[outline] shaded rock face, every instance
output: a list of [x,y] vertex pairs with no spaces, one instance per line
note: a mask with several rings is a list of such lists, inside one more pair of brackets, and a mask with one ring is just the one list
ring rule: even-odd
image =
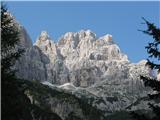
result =
[[32,42],[30,37],[27,32],[23,26],[20,26],[20,41],[21,39],[20,44],[25,48],[31,48],[32,46]]

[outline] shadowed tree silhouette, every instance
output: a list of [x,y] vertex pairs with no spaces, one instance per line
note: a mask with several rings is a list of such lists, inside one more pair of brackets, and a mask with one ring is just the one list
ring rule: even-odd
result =
[[15,76],[15,72],[11,67],[15,64],[16,60],[20,57],[24,50],[20,48],[17,47],[17,46],[19,42],[19,31],[13,19],[13,18],[8,11],[5,4],[4,6],[3,2],[1,5],[1,76],[2,94],[1,92],[2,97],[1,101],[2,105],[2,120],[17,120],[21,119],[24,120],[31,119],[31,115],[27,113],[29,113],[30,112],[29,107],[25,106],[27,105],[31,102],[29,100],[18,88],[17,80]]
[[[156,27],[153,23],[148,22],[144,17],[143,19],[144,21],[147,26],[147,30],[139,30],[146,34],[152,36],[153,40],[153,42],[148,43],[148,45],[144,48],[146,48],[149,55],[149,57],[146,64],[147,65],[153,70],[157,70],[157,74],[159,74],[160,70],[160,62],[159,64],[160,56],[160,38],[160,29]],[[160,80],[159,82],[157,78],[151,78],[144,76],[140,76],[140,78],[144,81],[144,85],[148,87],[151,87],[154,91],[154,93],[152,94],[148,94],[149,100],[153,100],[159,103],[160,103]],[[154,114],[154,117],[150,118],[143,114],[144,115],[140,115],[135,112],[130,113],[138,120],[159,120],[160,118],[160,106],[153,104],[149,103],[148,105],[152,110]],[[155,62],[150,61],[152,60],[155,60]]]
[[21,55],[24,51],[24,49],[22,49],[19,47],[17,47],[17,43],[18,45],[20,41],[19,38],[19,32],[18,28],[15,23],[13,18],[9,12],[7,11],[6,4],[5,6],[2,2],[1,11],[1,66],[2,74],[8,76],[2,76],[3,78],[6,77],[10,76],[14,76],[14,70],[11,70],[11,68],[15,63],[15,62]]
[[21,56],[24,51],[24,50],[19,47],[20,37],[19,38],[20,30],[14,20],[14,19],[8,11],[5,5],[2,2],[1,7],[1,77],[1,81],[2,90],[1,94],[2,98],[1,100],[2,112],[2,120],[61,120],[61,118],[56,114],[48,110],[44,110],[44,109],[33,104],[31,104],[30,100],[25,93],[25,90],[28,88],[27,83],[33,84],[33,82],[29,82],[29,81],[16,78],[15,71],[13,68],[17,59]]

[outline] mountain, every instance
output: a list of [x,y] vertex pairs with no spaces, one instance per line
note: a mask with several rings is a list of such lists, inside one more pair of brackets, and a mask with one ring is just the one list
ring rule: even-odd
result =
[[[141,61],[141,62],[137,64],[133,64],[128,60],[127,55],[123,54],[118,46],[114,42],[111,35],[106,35],[97,39],[95,34],[89,30],[85,31],[83,30],[75,33],[69,32],[67,33],[59,39],[58,44],[51,40],[51,39],[46,31],[42,31],[36,42],[33,46],[26,47],[26,52],[22,59],[19,62],[17,66],[19,71],[17,75],[23,78],[29,79],[33,79],[43,81],[48,81],[51,83],[61,85],[70,82],[74,84],[75,86],[86,87],[92,86],[94,83],[102,81],[111,77],[118,78],[120,74],[124,79],[131,75],[132,69],[137,66],[137,69],[144,72],[147,74],[150,72],[148,68],[146,69],[145,65],[145,61]],[[27,40],[30,41],[30,39]],[[139,65],[140,69],[138,67]]]
[[50,88],[49,86],[45,85],[42,84],[36,81],[32,81],[22,80],[18,82],[21,82],[23,88],[25,85],[25,90],[24,92],[28,97],[30,101],[30,104],[34,107],[32,107],[31,111],[33,118],[33,119],[38,120],[40,119],[45,120],[60,120],[56,118],[53,117],[56,115],[61,119],[64,120],[103,120],[106,118],[105,117],[102,112],[86,102],[82,99],[79,98],[74,95],[67,93],[62,90],[58,88]]
[[[18,72],[16,74],[18,78],[27,80],[31,81],[25,83],[28,88],[25,92],[29,99],[31,103],[43,108],[46,108],[50,111],[56,114],[64,120],[71,119],[72,116],[76,120],[82,119],[85,120],[90,120],[94,118],[98,120],[103,120],[114,112],[117,111],[144,110],[142,109],[149,110],[147,106],[147,97],[148,91],[153,92],[148,88],[144,87],[143,83],[144,82],[140,80],[139,75],[153,77],[152,72],[146,64],[146,60],[143,60],[138,63],[131,63],[128,58],[126,54],[123,53],[113,39],[111,35],[108,34],[104,36],[98,38],[95,33],[89,30],[82,30],[78,32],[69,32],[65,34],[56,42],[53,41],[46,31],[42,31],[34,44],[33,45],[30,37],[24,27],[15,21],[20,31],[20,45],[17,47],[23,47],[25,51],[24,55],[16,63],[15,68]],[[38,83],[34,83],[35,79]],[[54,96],[52,93],[58,94]],[[33,86],[37,84],[37,87]],[[47,85],[47,88],[43,87]],[[41,93],[40,91],[46,91]]]
[[[26,117],[21,119],[46,120],[53,120],[51,119],[60,120],[106,120],[111,119],[117,120],[121,119],[126,120],[132,120],[128,112],[133,110],[137,110],[140,112],[146,112],[150,113],[150,109],[147,104],[148,100],[147,94],[152,91],[144,86],[138,75],[142,75],[150,77],[155,77],[149,67],[145,65],[147,61],[143,60],[138,63],[131,63],[128,58],[120,49],[113,39],[111,35],[108,34],[98,38],[95,33],[89,30],[82,30],[78,32],[69,32],[64,35],[56,42],[53,41],[46,31],[42,31],[34,44],[33,45],[30,37],[24,27],[19,24],[14,18],[13,20],[20,32],[19,37],[21,42],[15,47],[21,47],[25,49],[25,52],[22,56],[16,63],[13,69],[16,69],[16,74],[19,79],[16,79],[9,84],[7,92],[11,99],[7,99],[12,105],[13,110],[18,107]],[[10,111],[6,109],[5,115]],[[16,87],[18,93],[14,91]],[[12,82],[17,84],[13,86]],[[21,103],[20,107],[16,105]],[[11,106],[7,106],[7,108],[11,108]],[[19,116],[19,112],[15,115]],[[10,14],[11,17],[14,17]]]
[[[28,79],[24,79],[24,77],[20,76],[19,75],[19,79],[17,78],[9,80],[7,85],[8,89],[5,89],[6,100],[11,104],[5,104],[3,100],[3,114],[3,119],[12,119],[33,120],[87,120],[91,120],[104,119],[104,115],[102,114],[100,110],[97,109],[90,104],[89,105],[86,101],[82,100],[74,95],[65,92],[58,88],[49,88],[48,85],[45,85],[39,82],[29,78]],[[42,55],[44,55],[44,61],[48,60],[48,56],[44,54],[43,53],[41,49],[38,48],[40,47],[33,46],[30,38],[27,32],[23,26],[21,26],[13,17],[13,22],[18,29],[20,33],[19,35],[20,41],[15,48],[20,47],[25,49],[25,53],[24,54],[12,69],[22,70],[21,69],[25,70],[20,72],[28,72],[23,68],[26,66],[23,64],[30,65],[29,64],[29,60],[33,60],[31,56],[35,56],[35,61],[41,61]],[[53,61],[55,54],[56,56],[56,52],[52,51],[56,47],[51,43],[50,39],[48,42],[49,37],[44,33],[38,38],[43,41],[43,37],[47,40],[42,44],[49,44],[51,54],[50,56]],[[29,65],[28,73],[31,70]],[[37,70],[38,67],[34,68]],[[9,15],[12,17],[10,13]],[[37,45],[39,44],[37,41]],[[42,60],[42,64],[43,66],[43,62]],[[17,75],[18,77],[18,72]]]

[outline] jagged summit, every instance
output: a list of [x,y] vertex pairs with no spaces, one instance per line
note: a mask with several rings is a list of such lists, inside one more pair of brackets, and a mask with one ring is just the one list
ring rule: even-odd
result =
[[[107,45],[114,44],[114,42],[112,38],[112,35],[108,34],[107,34],[102,37],[97,38],[96,34],[90,30],[89,29],[87,30],[81,30],[77,32],[68,32],[61,36],[57,43],[56,43],[59,47],[62,46],[67,46],[73,48],[80,47],[80,45],[78,46],[78,44],[90,44],[89,46],[93,46],[91,44],[95,44],[94,45],[101,43],[101,45],[104,44],[109,44]],[[45,44],[47,40],[48,41],[52,41],[54,44],[54,42],[50,37],[47,31],[42,31],[38,38],[37,39],[35,45],[41,44]]]
[[50,61],[50,62],[54,62],[56,59],[60,59],[61,55],[59,54],[58,49],[56,43],[55,44],[53,40],[52,40],[47,32],[48,31],[42,31],[35,43],[34,46],[38,47],[42,52],[42,53],[48,57]]
[[52,40],[51,39],[47,32],[48,31],[42,31],[38,37],[34,45],[39,45],[48,44],[46,43],[50,44]]
[[[97,109],[104,111],[103,113],[109,114],[114,111],[125,110],[129,107],[130,110],[134,109],[135,111],[138,106],[141,109],[145,109],[147,103],[142,103],[139,98],[144,98],[148,92],[148,88],[144,87],[143,83],[139,77],[141,75],[146,76],[150,76],[150,69],[145,65],[146,61],[142,61],[136,64],[130,62],[125,54],[121,52],[121,51],[117,44],[113,42],[112,35],[108,34],[97,39],[96,34],[89,30],[82,30],[78,32],[69,32],[62,36],[58,42],[59,43],[54,43],[46,31],[42,31],[34,45],[31,45],[31,40],[29,36],[25,30],[20,27],[21,35],[20,40],[21,38],[22,43],[26,50],[25,53],[16,64],[15,67],[17,71],[16,75],[20,78],[31,80],[38,80],[42,83],[48,85],[54,89],[61,90],[67,93],[69,90],[71,94],[74,95],[86,103],[87,103]],[[66,114],[68,115],[77,109],[77,107],[72,107],[73,103],[77,106],[77,102],[73,101],[72,96],[70,100],[64,96],[65,98],[65,102],[61,101],[58,94],[58,99],[52,99],[49,94],[45,93],[47,97],[39,95],[42,100],[47,104],[47,109],[50,105],[55,112],[63,118],[67,111],[70,111]],[[64,103],[68,100],[72,105]],[[78,109],[78,115],[80,112]],[[158,79],[160,78],[158,74]],[[135,104],[140,104],[139,106]]]
[[47,32],[48,31],[42,31],[38,39],[43,41],[50,40],[50,38]]
[[[113,41],[112,35],[108,34],[104,36],[97,38],[95,33],[90,30],[82,30],[78,32],[68,32],[61,37],[57,44],[53,41],[50,37],[46,31],[42,31],[32,49],[27,53],[26,60],[35,60],[33,61],[27,61],[24,69],[33,69],[36,73],[32,75],[27,74],[27,72],[20,72],[21,76],[26,76],[30,79],[36,79],[42,81],[49,81],[56,84],[62,84],[70,82],[76,86],[87,87],[92,85],[98,81],[108,77],[114,73],[113,70],[115,71],[115,74],[123,69],[117,68],[116,67],[125,65],[126,71],[122,71],[127,74],[128,74],[130,61],[128,59],[127,55],[121,52],[120,48]],[[29,66],[33,64],[33,67]],[[39,71],[44,71],[43,73]],[[22,70],[20,71],[26,71]]]
[[82,35],[84,37],[89,37],[96,38],[96,34],[90,30],[89,29],[87,30],[82,30],[77,33],[81,36]]
[[86,37],[91,36],[95,38],[96,36],[96,34],[90,30],[89,29],[87,30],[82,30],[84,29],[81,30],[77,32],[67,32],[64,36],[73,35],[77,36],[76,35],[80,36],[80,38],[82,38]]
[[92,30],[81,30],[78,32],[68,32],[61,36],[61,37],[58,42],[59,45],[63,45],[67,44],[69,46],[73,48],[77,47],[77,46],[80,41],[84,41],[89,39],[92,40],[96,40],[96,34],[92,32],[90,31]]
[[63,44],[65,42],[62,40],[66,39],[64,40],[69,39],[75,41],[78,39],[83,40],[91,39],[95,41],[96,40],[104,39],[105,40],[109,42],[110,40],[110,42],[113,41],[112,36],[113,35],[107,34],[102,37],[98,38],[95,33],[88,29],[89,30],[81,30],[77,32],[68,32],[61,36],[61,38],[59,40],[59,44]]
[[[18,71],[17,75],[21,78],[32,80],[38,80],[52,87],[57,86],[57,88],[61,89],[65,91],[69,91],[74,94],[81,98],[81,95],[89,98],[93,95],[98,97],[93,98],[92,105],[102,110],[111,111],[123,109],[130,105],[137,100],[137,96],[143,96],[147,93],[142,81],[139,79],[139,75],[150,76],[150,70],[145,65],[146,61],[142,61],[136,64],[131,63],[128,59],[127,55],[121,52],[119,47],[113,40],[112,35],[107,34],[107,35],[97,38],[95,33],[94,33],[89,30],[82,30],[78,32],[69,32],[63,35],[57,43],[52,40],[46,31],[42,31],[35,43],[32,47],[26,47],[26,53],[17,64],[16,67],[19,71]],[[99,97],[104,102],[96,103],[97,99]]]
[[108,44],[114,44],[114,42],[112,36],[113,35],[107,34],[103,36],[98,39],[103,40]]
[[47,32],[48,31],[42,31],[38,38],[37,39],[34,45],[39,47],[43,49],[45,47],[46,50],[48,47],[56,46],[55,45],[54,41],[50,38],[50,37]]

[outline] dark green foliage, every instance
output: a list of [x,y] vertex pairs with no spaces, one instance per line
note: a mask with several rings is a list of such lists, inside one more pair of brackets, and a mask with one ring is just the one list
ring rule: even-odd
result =
[[109,101],[110,103],[114,103],[112,102],[118,101],[118,98],[116,97],[106,97],[107,101]]
[[87,120],[100,120],[100,118],[104,119],[105,117],[104,118],[104,114],[101,110],[97,110],[99,109],[93,107],[87,103],[87,102],[82,99],[79,99],[79,102],[81,109],[82,107],[83,113],[87,118]]
[[[13,19],[13,18],[7,10],[7,8],[2,3],[1,10],[1,69],[3,76],[2,76],[5,80],[5,77],[12,76],[14,75],[14,71],[12,70],[11,69],[11,65],[12,67],[15,63],[15,62],[21,55],[24,51],[23,49],[17,47],[17,44],[19,44],[19,30],[16,24]],[[6,74],[7,72],[7,76],[5,76]]]
[[153,100],[157,99],[160,100],[160,81],[156,80],[158,79],[153,79],[142,76],[139,77],[144,81],[144,85],[150,87],[154,90],[158,92],[155,94],[149,94],[149,98],[151,99],[155,99]]
[[74,112],[71,112],[65,120],[83,120],[77,116]]
[[19,29],[17,25],[15,23],[13,19],[7,10],[7,9],[4,4],[2,4],[1,9],[1,77],[1,82],[2,90],[1,94],[2,100],[1,98],[2,116],[2,120],[33,120],[31,119],[37,120],[41,120],[39,119],[46,120],[61,120],[61,118],[57,115],[54,113],[52,113],[32,104],[31,103],[29,98],[24,93],[26,86],[26,85],[21,83],[23,82],[15,77],[15,72],[11,67],[15,64],[16,60],[20,57],[24,50],[19,47],[18,48],[19,38]]
[[[148,43],[148,45],[144,48],[146,48],[149,55],[149,58],[154,58],[158,60],[160,60],[160,52],[159,48],[160,42],[160,29],[155,26],[154,24],[149,22],[143,18],[148,28],[147,30],[141,31],[144,33],[149,35],[153,37],[153,42]],[[148,59],[147,65],[149,65],[151,69],[158,69],[156,70],[160,71],[160,64],[152,62]]]
[[[153,70],[157,70],[159,74],[160,70],[160,62],[159,64],[160,56],[160,52],[159,48],[160,42],[160,29],[155,26],[154,24],[149,22],[143,18],[143,21],[144,19],[146,26],[147,24],[148,29],[143,31],[142,32],[149,35],[153,37],[153,42],[147,44],[149,45],[144,48],[146,48],[149,55],[149,57],[148,61],[146,65],[148,66]],[[140,76],[140,78],[144,81],[144,85],[148,87],[150,87],[155,91],[156,91],[155,93],[151,94],[148,95],[150,100],[154,100],[156,104],[157,103],[160,103],[160,81],[158,81],[155,77],[155,79],[144,76]],[[154,105],[150,103],[148,104],[149,106],[152,110],[154,114],[154,117],[150,118],[146,117],[148,116],[144,114],[140,115],[135,112],[132,112],[132,115],[138,120],[159,120],[160,118],[160,107],[156,105]],[[158,61],[156,62],[151,62],[150,58],[151,59]]]
[[[6,95],[6,99],[8,104],[2,104],[3,105],[5,105],[6,109],[1,109],[4,110],[2,113],[6,114],[2,116],[2,119],[7,120],[40,120],[38,119],[45,120],[61,120],[61,118],[56,114],[52,112],[48,106],[45,106],[45,102],[44,104],[37,105],[33,103],[31,103],[30,98],[29,100],[27,94],[26,96],[26,91],[30,90],[35,95],[37,95],[36,98],[39,97],[41,98],[37,98],[43,103],[43,98],[48,98],[45,96],[49,96],[45,93],[52,92],[50,91],[46,91],[45,89],[49,90],[48,89],[48,87],[34,81],[29,81],[20,79],[16,79],[16,85],[14,89],[13,86],[13,84],[9,85],[13,88],[10,88],[8,90],[9,95]],[[56,92],[52,91],[53,94],[58,93]],[[19,91],[14,91],[17,90],[17,87]],[[13,92],[9,91],[12,89]],[[5,103],[4,100],[2,103],[4,102]],[[34,98],[32,99],[34,99],[37,100]],[[13,94],[14,93],[16,94]]]
[[15,63],[15,62],[20,56],[23,51],[15,46],[18,44],[19,40],[19,34],[18,29],[14,23],[13,24],[13,19],[8,13],[6,8],[2,3],[1,10],[1,74],[2,78],[1,76],[2,83],[1,81],[2,90],[2,94],[1,92],[2,98],[1,100],[2,104],[2,119],[7,120],[20,120],[18,119],[26,120],[31,119],[31,115],[27,113],[29,113],[29,107],[26,107],[30,102],[28,98],[18,89],[17,79],[16,78],[13,70],[11,70],[11,68]]
[[[40,108],[47,111],[51,109],[46,101],[48,100],[46,99],[51,99],[53,98],[58,99],[59,103],[62,103],[67,102],[69,104],[78,104],[82,110],[83,114],[87,120],[100,120],[100,118],[105,118],[102,112],[96,108],[88,104],[88,103],[85,98],[84,100],[83,98],[80,99],[75,96],[68,93],[64,93],[63,91],[58,91],[54,89],[52,89],[46,85],[44,85],[40,83],[37,81],[27,81],[21,80],[20,82],[26,87],[23,87],[26,92],[27,90],[32,97],[33,95],[33,97],[36,102],[37,100],[39,105],[35,104],[37,105],[35,106],[42,107]],[[67,119],[80,120],[80,116],[77,116],[75,113],[71,112],[67,118]],[[77,109],[79,109],[78,107]]]
[[45,120],[62,120],[58,115],[52,112],[47,109],[42,109],[42,108],[37,106],[33,104],[32,107],[32,112],[33,116],[32,120],[34,118],[36,120],[40,120],[38,119]]
[[136,120],[149,120],[151,118],[147,118],[149,117],[143,114],[139,114],[136,112],[131,112],[131,114],[134,118]]
[[[149,22],[143,18],[143,19],[145,22],[148,28],[147,30],[141,31],[144,33],[149,35],[153,37],[154,41],[150,43],[147,44],[149,45],[144,48],[146,48],[149,55],[149,57],[153,57],[158,59],[159,61],[160,57],[160,52],[158,48],[158,46],[160,43],[160,29],[155,26],[154,24]],[[160,66],[158,65],[160,64],[156,64],[155,67],[152,68],[152,69],[156,67],[156,69],[158,69],[160,68],[157,68],[157,65]]]
[[16,79],[12,78],[11,79],[7,78],[3,83],[2,81],[2,97],[1,101],[2,107],[2,120],[21,120],[19,119],[26,120],[30,120],[32,118],[30,112],[30,106],[29,108],[30,101],[27,97],[27,96],[22,93],[18,88],[18,85]]
[[105,120],[135,120],[129,112],[125,111],[117,111],[111,114],[112,115],[107,116],[107,119]]

